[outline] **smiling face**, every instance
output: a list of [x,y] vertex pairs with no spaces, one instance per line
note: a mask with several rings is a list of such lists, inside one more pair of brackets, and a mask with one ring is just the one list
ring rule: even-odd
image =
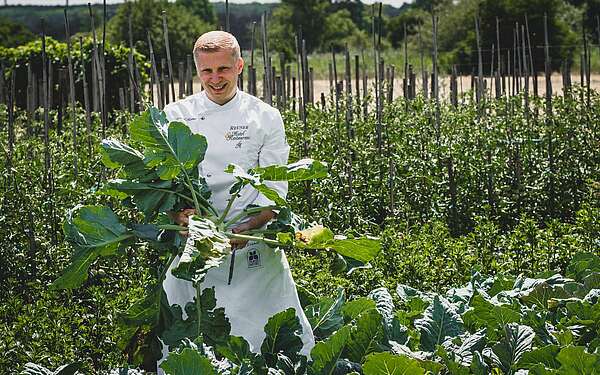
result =
[[235,57],[231,50],[222,49],[215,51],[200,51],[196,52],[196,65],[199,77],[209,99],[218,104],[222,105],[228,102],[236,94],[238,76],[242,71],[244,63],[241,57]]

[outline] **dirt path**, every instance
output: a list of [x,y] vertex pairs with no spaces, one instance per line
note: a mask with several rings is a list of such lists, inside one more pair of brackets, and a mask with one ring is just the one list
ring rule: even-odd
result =
[[[329,80],[316,80],[314,83],[314,97],[316,102],[322,93],[328,95],[330,91]],[[553,94],[558,95],[562,95],[562,76],[559,74],[553,74],[551,80],[552,82]],[[469,90],[471,86],[471,76],[462,76],[458,78],[458,87],[459,93],[464,92]],[[440,95],[443,99],[449,97],[449,89],[450,77],[443,77],[440,82]],[[600,90],[600,74],[593,74],[591,77],[591,87],[596,90]],[[545,80],[543,76],[538,76],[538,91],[539,95],[544,95],[546,90]],[[394,85],[394,97],[402,96],[402,80],[396,79]],[[201,91],[201,84],[196,76],[193,87],[195,93]],[[581,76],[573,74],[571,77],[572,84],[578,84]],[[417,92],[422,91],[420,77],[417,77]],[[369,89],[373,88],[374,81],[369,79],[368,84]],[[262,85],[259,81],[258,88],[258,92],[262,92]],[[178,96],[178,85],[176,82],[175,87],[176,96]],[[491,81],[488,77],[487,82],[487,87],[490,88]],[[534,84],[530,79],[530,85]],[[355,90],[354,83],[353,80],[352,85]],[[362,82],[361,84],[361,94],[362,92]],[[492,83],[492,89],[495,89]],[[533,86],[530,91],[533,92]]]

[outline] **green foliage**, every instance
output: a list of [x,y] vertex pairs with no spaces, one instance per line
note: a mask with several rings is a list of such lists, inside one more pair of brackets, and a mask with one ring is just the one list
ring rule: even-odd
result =
[[216,15],[212,4],[207,0],[177,0],[176,4],[182,6],[191,12],[195,16],[200,18],[204,21],[210,24],[215,24],[216,20]]
[[[37,81],[42,79],[42,42],[39,38],[28,43],[12,48],[7,48],[0,46],[0,58],[8,69],[15,74],[16,105],[22,108],[27,108],[28,64],[31,64],[31,70]],[[107,43],[104,49],[104,54],[106,74],[106,89],[108,112],[119,104],[119,88],[123,88],[129,80],[127,65],[129,49],[121,45]],[[82,51],[78,40],[72,38],[72,55],[75,77],[76,100],[84,104],[82,64],[85,64],[86,78],[91,91],[92,80],[98,81],[97,77],[92,76],[93,43],[91,38],[84,38]],[[50,103],[52,108],[56,108],[60,99],[58,93],[58,70],[67,68],[68,60],[66,43],[59,42],[51,38],[46,38],[46,58],[53,64],[52,69],[55,84],[52,88],[54,95],[54,102]],[[135,62],[140,69],[140,84],[145,85],[148,77],[145,70],[149,66],[144,57],[136,52],[134,56]]]
[[22,44],[26,44],[34,39],[34,35],[25,26],[21,24],[4,17],[0,17],[0,46],[4,47],[11,48],[18,46]]
[[162,58],[166,58],[166,54],[163,31],[162,12],[166,11],[169,34],[169,43],[173,62],[184,61],[187,55],[191,55],[194,43],[200,35],[214,28],[212,24],[203,20],[181,5],[169,3],[165,0],[141,0],[128,3],[119,7],[116,14],[107,24],[107,34],[110,41],[127,45],[129,41],[128,20],[130,13],[132,22],[132,38],[135,48],[146,56],[150,56],[147,35],[151,37],[156,60],[159,65]]

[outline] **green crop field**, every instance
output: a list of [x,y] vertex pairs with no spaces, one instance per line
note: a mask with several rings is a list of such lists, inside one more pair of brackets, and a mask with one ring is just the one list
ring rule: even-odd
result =
[[[276,50],[264,55],[257,45],[255,71],[245,70],[245,89],[281,110],[290,151],[289,164],[244,169],[232,164],[225,170],[234,177],[226,212],[218,212],[209,201],[210,190],[198,167],[208,146],[203,134],[194,134],[185,122],[168,121],[162,109],[177,85],[182,97],[193,93],[191,60],[169,69],[170,57],[162,62],[119,44],[101,44],[100,34],[66,44],[45,38],[17,48],[0,48],[0,255],[0,374],[156,374],[162,343],[169,344],[169,358],[160,366],[167,375],[215,374],[350,375],[446,374],[597,374],[600,364],[600,96],[590,76],[595,62],[585,40],[581,66],[560,63],[563,89],[552,91],[545,78],[552,76],[548,41],[543,45],[545,73],[534,75],[542,91],[533,90],[533,65],[525,43],[511,51],[518,66],[493,66],[479,58],[474,65],[473,86],[458,89],[456,69],[443,96],[438,92],[442,77],[431,75],[426,93],[412,85],[421,83],[420,54],[413,42],[407,52],[416,77],[403,87],[405,52],[399,49],[359,51],[336,53],[336,90],[316,98],[309,75],[311,67],[317,80],[328,80],[332,53],[302,53],[280,66]],[[301,354],[302,325],[292,308],[273,315],[264,326],[265,340],[253,353],[245,338],[234,336],[226,309],[217,308],[214,289],[199,288],[207,273],[231,254],[231,240],[255,240],[286,252],[302,306],[317,341],[309,356]],[[256,189],[273,202],[274,219],[266,227],[233,234],[232,225],[265,209],[250,205],[232,219],[227,214],[242,188]],[[176,255],[182,256],[172,276],[192,282],[198,295],[185,306],[169,305],[162,283]],[[452,64],[429,52],[423,60],[428,71],[451,71]],[[175,223],[171,212],[190,207],[197,209],[187,229]],[[290,191],[285,198],[267,184],[271,181],[288,181]],[[572,83],[570,66],[581,70]],[[433,17],[433,42],[436,46],[437,22]],[[361,55],[357,73],[353,55]],[[177,232],[189,229],[189,240]]]

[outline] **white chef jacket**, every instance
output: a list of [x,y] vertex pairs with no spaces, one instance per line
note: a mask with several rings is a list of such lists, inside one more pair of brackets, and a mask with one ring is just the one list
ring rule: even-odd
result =
[[[185,121],[194,133],[201,133],[207,138],[208,146],[204,160],[199,165],[200,171],[212,193],[210,201],[219,213],[223,212],[230,196],[228,191],[236,179],[223,170],[231,163],[238,164],[245,170],[258,166],[262,167],[277,164],[287,164],[289,152],[282,119],[279,110],[238,89],[236,95],[223,106],[212,102],[203,91],[168,105],[164,110],[170,121]],[[231,335],[244,337],[249,343],[252,351],[258,352],[265,336],[264,325],[271,316],[290,307],[294,307],[303,329],[302,339],[304,344],[302,353],[308,355],[314,344],[314,337],[309,323],[301,307],[285,254],[281,249],[273,249],[263,244],[250,242],[245,248],[236,251],[233,277],[229,286],[228,280],[231,255],[220,266],[208,272],[201,288],[215,287],[218,308],[223,306],[231,324]],[[176,278],[168,271],[163,286],[170,304],[179,304],[183,308],[196,294],[191,282]],[[235,201],[228,215],[229,220],[250,204],[265,206],[273,203],[253,188],[247,185]],[[287,194],[287,182],[271,182],[266,183],[283,197]],[[168,347],[163,346],[163,360],[168,352]],[[178,257],[172,264],[171,269],[178,265]]]

